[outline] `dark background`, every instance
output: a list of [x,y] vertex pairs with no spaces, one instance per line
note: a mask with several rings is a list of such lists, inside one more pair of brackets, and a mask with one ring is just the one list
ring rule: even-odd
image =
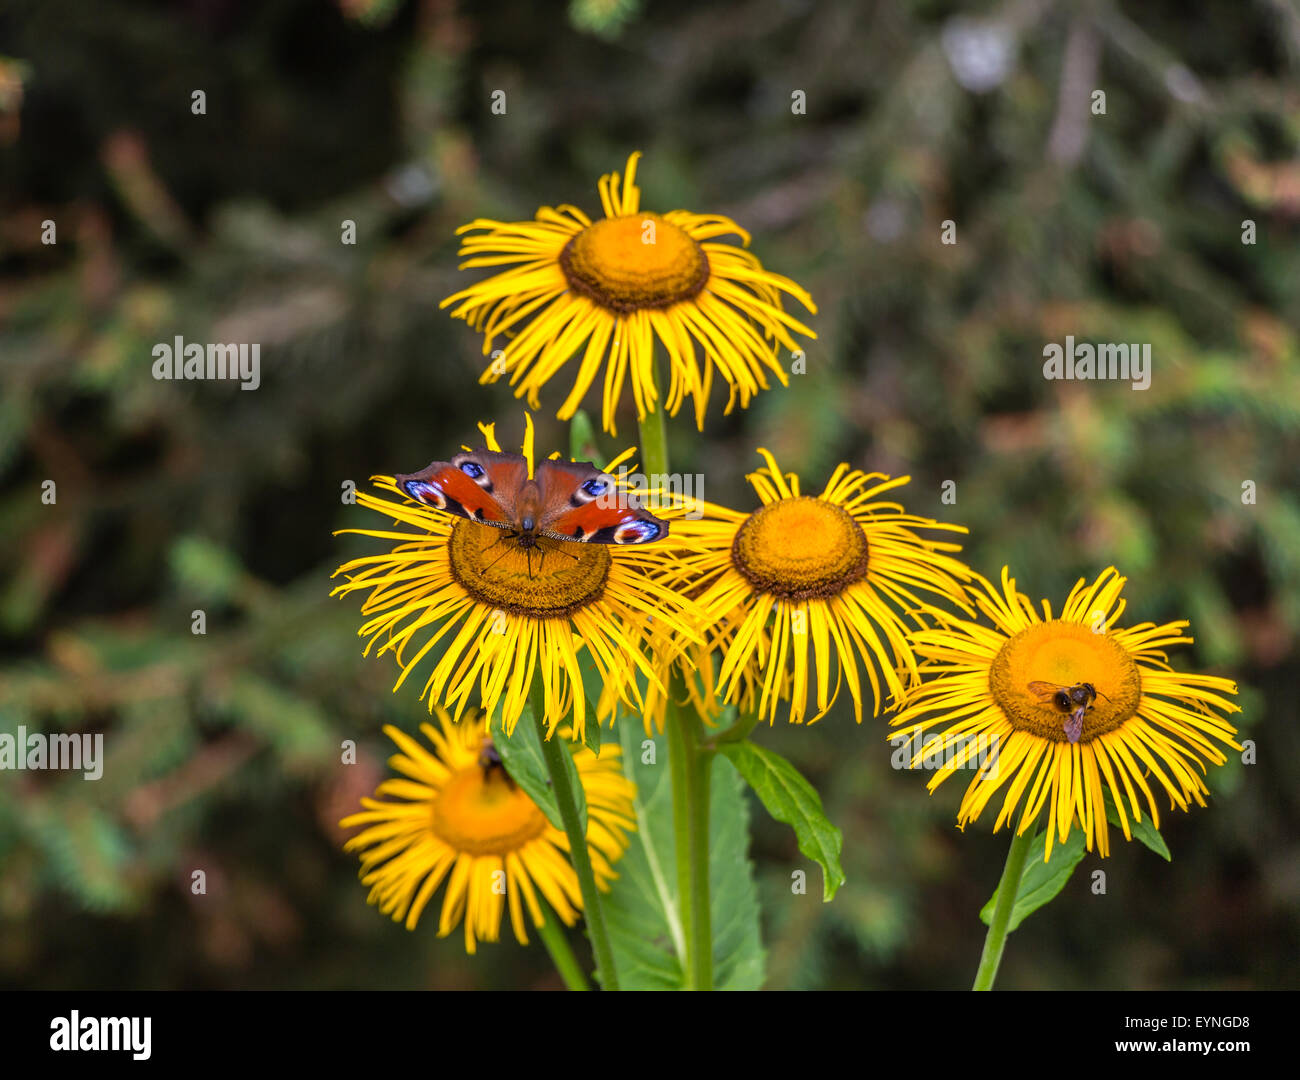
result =
[[[393,695],[394,667],[360,657],[356,601],[328,599],[330,571],[371,544],[330,532],[374,517],[340,502],[342,482],[421,466],[496,418],[503,443],[518,440],[523,415],[504,387],[479,387],[481,339],[436,306],[472,278],[456,270],[454,227],[479,215],[514,220],[561,201],[599,212],[595,181],[641,148],[642,207],[726,213],[751,231],[759,258],[809,288],[819,305],[806,375],[724,420],[719,399],[701,437],[684,413],[669,427],[675,467],[705,473],[712,500],[751,507],[743,476],[766,445],[814,491],[837,461],[913,477],[908,508],[970,525],[969,562],[991,578],[1008,562],[1024,590],[1058,604],[1074,580],[1115,563],[1128,576],[1129,622],[1191,618],[1197,642],[1173,663],[1236,677],[1259,763],[1212,770],[1210,808],[1162,818],[1173,864],[1119,840],[1102,897],[1088,889],[1096,857],[1009,941],[1000,986],[1097,988],[1296,987],[1300,951],[1296,685],[1300,667],[1300,346],[1300,9],[1292,2],[1154,3],[729,3],[196,0],[186,3],[13,0],[0,10],[0,647],[0,726],[104,732],[107,764],[97,784],[55,773],[0,773],[0,984],[24,987],[481,987],[558,985],[543,951],[508,940],[467,959],[458,936],[439,942],[431,917],[412,935],[369,909],[335,824],[384,774],[384,722],[412,729],[424,713],[414,691]],[[816,727],[760,732],[813,779],[845,836],[846,886],[831,905],[788,893],[791,868],[806,867],[789,831],[758,814],[755,841],[771,987],[955,988],[970,985],[983,937],[977,913],[997,882],[1008,838],[953,826],[961,779],[927,797],[923,775],[893,772],[883,718],[856,725],[845,703]],[[262,387],[154,381],[150,349],[178,334],[188,341],[261,341]],[[1152,388],[1044,381],[1041,348],[1066,337],[1152,345]],[[569,382],[544,395],[539,446],[568,445],[554,415]],[[337,764],[342,738],[361,742],[359,766]],[[192,868],[207,870],[208,895],[189,894]],[[343,219],[357,222],[357,246],[339,243]],[[207,636],[189,633],[194,609],[207,611]],[[957,481],[957,505],[940,504],[942,481]],[[1106,91],[1105,116],[1088,112],[1092,90]],[[192,90],[206,91],[207,115],[191,114]],[[41,244],[43,220],[57,222],[57,245]],[[956,222],[957,244],[939,243],[943,221]]]

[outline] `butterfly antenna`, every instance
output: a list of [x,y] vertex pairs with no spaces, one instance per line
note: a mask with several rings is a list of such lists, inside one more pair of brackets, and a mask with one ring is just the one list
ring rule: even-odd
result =
[[[505,550],[480,571],[480,576],[483,576],[503,558],[511,551],[507,546]],[[488,551],[496,544],[489,546]]]
[[550,550],[570,558],[575,561],[579,561],[578,556],[570,552],[565,550],[564,546],[560,543],[556,543]]

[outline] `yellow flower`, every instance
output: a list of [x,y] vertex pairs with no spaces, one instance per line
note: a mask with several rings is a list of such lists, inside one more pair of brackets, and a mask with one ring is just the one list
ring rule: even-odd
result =
[[[655,578],[670,557],[662,543],[615,545],[545,540],[539,544],[540,560],[532,551],[503,541],[502,530],[445,513],[411,500],[388,475],[373,480],[398,501],[359,493],[358,503],[411,527],[416,531],[353,529],[340,530],[399,543],[387,552],[353,559],[334,572],[348,577],[331,595],[367,590],[359,635],[368,639],[364,654],[393,652],[402,670],[394,690],[426,659],[436,659],[423,690],[431,711],[438,702],[454,710],[457,719],[474,698],[493,716],[500,704],[505,731],[512,732],[527,700],[533,678],[541,679],[549,731],[572,710],[574,738],[583,738],[587,706],[578,655],[585,648],[607,693],[639,712],[644,701],[635,677],[638,671],[653,681],[656,673],[643,651],[649,619],[690,641],[699,637],[683,619],[690,604]],[[492,425],[479,425],[489,450],[500,450]],[[524,448],[532,472],[531,422]],[[627,491],[627,473],[619,469],[615,485]],[[631,454],[629,450],[609,464],[611,472]],[[670,507],[655,512],[666,519],[679,512]]]
[[[420,726],[433,751],[391,725],[383,729],[401,750],[388,763],[404,777],[383,781],[374,798],[361,799],[364,810],[342,820],[341,827],[368,826],[346,843],[345,850],[361,852],[360,881],[370,887],[368,902],[412,931],[436,890],[447,881],[437,935],[446,936],[463,920],[467,952],[475,953],[477,940],[498,941],[503,908],[507,906],[517,940],[527,945],[525,908],[535,927],[544,922],[537,891],[566,925],[573,925],[583,905],[577,877],[569,859],[569,839],[506,774],[480,714],[453,725],[444,711],[437,710],[441,730],[426,722]],[[607,892],[635,824],[633,801],[636,787],[621,772],[619,745],[606,744],[598,758],[584,747],[571,748],[588,807],[587,845],[597,886]]]
[[883,690],[898,698],[917,677],[917,665],[907,635],[940,612],[922,593],[969,609],[960,583],[971,576],[966,566],[946,553],[961,550],[958,544],[922,539],[916,529],[966,532],[965,528],[907,514],[898,503],[877,501],[882,494],[909,481],[838,466],[819,496],[802,496],[797,475],[782,474],[770,452],[759,449],[767,464],[748,477],[763,506],[748,514],[705,503],[692,509],[704,516],[675,522],[672,541],[685,547],[677,568],[666,571],[665,579],[692,590],[721,658],[717,681],[726,701],[741,702],[752,679],[759,687],[758,715],[774,721],[779,698],[790,697],[790,722],[804,722],[810,690],[815,683],[816,721],[828,711],[846,680],[860,723],[863,697],[859,660],[866,673],[878,714]]
[[[659,680],[648,684],[645,691],[643,719],[647,735],[665,731],[666,712],[675,677],[679,682],[678,705],[689,707],[709,725],[715,725],[723,714],[724,705],[719,696],[716,657],[719,646],[729,640],[733,628],[729,623],[709,629],[704,641],[676,652],[671,644],[660,638],[652,639],[651,652],[657,659]],[[744,670],[740,683],[731,698],[739,714],[752,713],[757,705],[757,681],[752,666]],[[613,711],[615,703],[609,695],[603,695],[597,710],[602,719]]]
[[603,176],[598,185],[605,217],[593,223],[584,212],[570,205],[540,208],[532,221],[509,223],[480,219],[462,227],[458,234],[471,233],[459,253],[471,256],[460,268],[512,266],[445,299],[441,306],[459,305],[451,312],[484,334],[483,354],[493,357],[481,380],[489,383],[508,373],[517,395],[539,408],[538,391],[581,351],[574,385],[557,416],[571,418],[604,364],[603,425],[611,433],[624,382],[630,383],[639,419],[659,408],[654,367],[654,340],[660,341],[669,361],[669,383],[663,407],[674,416],[689,395],[701,430],[715,370],[730,387],[727,413],[738,399],[744,408],[759,389],[767,389],[769,372],[785,385],[788,379],[778,359],[778,345],[797,350],[791,330],[814,339],[815,333],[783,310],[781,292],[790,294],[815,314],[812,298],[793,281],[767,270],[745,249],[716,241],[719,236],[738,235],[748,247],[749,235],[726,217],[677,210],[662,214],[639,210],[640,192],[634,182],[638,153],[630,155],[622,184],[617,173]]
[[[1130,822],[1142,821],[1141,792],[1154,827],[1159,827],[1159,815],[1150,779],[1169,796],[1172,805],[1187,810],[1190,800],[1205,806],[1204,763],[1223,764],[1226,758],[1216,742],[1240,751],[1235,730],[1220,714],[1240,711],[1221,694],[1236,694],[1235,684],[1221,677],[1176,672],[1168,666],[1163,647],[1193,641],[1183,633],[1187,621],[1115,628],[1126,604],[1120,595],[1126,579],[1109,567],[1090,585],[1080,578],[1056,619],[1044,600],[1042,618],[1003,568],[1001,593],[982,576],[970,593],[994,628],[959,619],[913,636],[926,681],[911,693],[893,724],[899,728],[893,739],[921,740],[934,727],[944,730],[911,757],[913,768],[925,758],[940,765],[929,784],[931,792],[955,772],[983,756],[985,762],[967,787],[957,818],[961,827],[977,819],[997,791],[1007,789],[994,831],[1009,821],[1024,799],[1016,832],[1023,834],[1048,807],[1045,860],[1075,825],[1083,829],[1088,849],[1110,853],[1104,797],[1109,793],[1126,839],[1131,839]],[[1087,683],[1096,691],[1076,742],[1070,742],[1065,728],[1071,712],[1033,683],[1070,688]]]

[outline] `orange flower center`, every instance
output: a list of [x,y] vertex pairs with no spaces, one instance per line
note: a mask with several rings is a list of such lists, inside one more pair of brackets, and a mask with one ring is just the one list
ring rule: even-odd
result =
[[1141,697],[1141,675],[1137,665],[1125,649],[1106,633],[1095,633],[1086,625],[1055,620],[1026,628],[1007,641],[993,661],[989,677],[991,694],[1013,726],[1051,741],[1067,741],[1065,726],[1071,712],[1055,701],[1042,685],[1030,690],[1030,684],[1047,684],[1067,691],[1087,682],[1097,692],[1084,713],[1081,744],[1118,728],[1136,713]]
[[750,515],[737,531],[730,556],[737,571],[759,591],[791,601],[835,596],[849,585],[864,578],[868,570],[868,543],[862,527],[840,506],[816,497],[804,496],[769,503]]
[[642,212],[622,217],[599,220],[575,235],[563,248],[558,262],[571,288],[601,306],[624,314],[643,309],[660,309],[697,296],[709,278],[709,260],[700,245],[682,229],[657,214]]
[[432,803],[432,830],[454,850],[477,855],[504,855],[517,851],[542,834],[548,824],[544,814],[524,792],[510,781],[503,768],[495,767],[485,768],[477,762],[454,773]]
[[478,602],[503,611],[534,618],[558,618],[568,616],[602,596],[611,565],[611,556],[603,545],[562,542],[543,537],[535,539],[531,546],[524,546],[522,537],[512,535],[510,531],[463,520],[455,522],[448,546],[450,571],[454,579]]

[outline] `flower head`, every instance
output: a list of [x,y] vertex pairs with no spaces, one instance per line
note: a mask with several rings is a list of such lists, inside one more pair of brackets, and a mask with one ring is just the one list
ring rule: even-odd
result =
[[[582,738],[588,705],[578,657],[585,649],[606,693],[639,712],[644,700],[635,676],[658,677],[644,650],[650,620],[689,641],[699,637],[683,617],[690,604],[656,579],[669,557],[661,544],[614,545],[546,540],[527,548],[504,541],[503,530],[443,512],[410,499],[389,476],[379,476],[374,484],[397,499],[358,494],[358,502],[416,531],[349,529],[343,531],[399,543],[387,552],[353,559],[335,572],[348,578],[332,595],[368,591],[361,613],[369,617],[358,633],[369,640],[364,652],[393,653],[403,671],[394,690],[426,659],[434,664],[423,691],[431,710],[442,702],[459,716],[474,698],[493,716],[500,705],[505,730],[511,733],[528,697],[533,678],[541,679],[550,731],[572,711],[574,738]],[[489,450],[499,450],[492,425],[480,425]],[[531,468],[531,424],[524,448]],[[629,450],[608,465],[611,470],[630,455]],[[679,512],[670,507],[659,511],[664,517]]]
[[819,496],[802,495],[798,475],[782,473],[769,452],[759,449],[767,464],[748,477],[762,505],[748,514],[705,503],[697,520],[690,514],[674,526],[675,541],[687,547],[668,575],[696,599],[722,660],[716,679],[726,701],[737,702],[757,687],[759,716],[772,721],[781,697],[790,697],[790,722],[804,722],[810,692],[815,692],[816,721],[828,711],[846,681],[860,722],[864,692],[859,665],[866,672],[877,714],[884,692],[897,698],[916,677],[917,664],[907,634],[938,614],[936,599],[967,607],[961,584],[970,572],[949,553],[961,550],[959,544],[922,538],[917,529],[965,532],[964,528],[908,514],[899,503],[879,500],[881,495],[909,481],[838,466]]
[[[361,882],[370,887],[369,903],[412,930],[440,884],[447,882],[437,933],[445,937],[463,920],[466,950],[474,954],[478,940],[497,941],[505,906],[518,941],[527,944],[526,919],[539,926],[544,922],[538,892],[567,926],[576,922],[582,903],[577,876],[568,858],[569,839],[506,774],[480,714],[453,725],[444,710],[438,709],[439,728],[425,722],[420,726],[433,751],[391,725],[383,728],[400,750],[388,763],[404,777],[383,781],[372,798],[362,798],[363,810],[342,820],[341,827],[367,826],[346,842],[345,850],[361,852]],[[588,808],[587,845],[597,886],[604,891],[617,875],[612,867],[628,848],[627,832],[635,831],[634,786],[621,772],[619,745],[604,745],[599,759],[583,746],[571,749]],[[504,894],[495,886],[504,872]]]
[[728,413],[738,398],[744,408],[758,390],[767,389],[769,374],[785,384],[788,379],[778,359],[778,345],[797,350],[792,332],[815,338],[813,331],[783,310],[781,293],[796,297],[810,312],[816,310],[809,295],[791,280],[767,270],[744,248],[716,241],[719,236],[736,235],[747,248],[750,236],[727,217],[676,210],[661,214],[640,210],[640,191],[634,183],[638,153],[630,155],[622,182],[617,173],[601,177],[598,187],[605,217],[594,222],[574,205],[539,208],[533,221],[507,222],[480,219],[463,226],[462,268],[511,266],[447,298],[442,304],[484,334],[483,354],[493,358],[481,381],[492,382],[504,375],[533,409],[539,406],[538,390],[581,353],[571,392],[557,413],[561,420],[572,416],[604,365],[603,425],[611,433],[625,381],[630,384],[639,418],[660,407],[652,362],[656,338],[669,360],[669,383],[662,406],[674,416],[689,396],[701,430],[715,372],[729,385]]
[[[1109,567],[1092,583],[1079,580],[1056,618],[1045,600],[1042,618],[1003,568],[1001,591],[981,576],[971,594],[994,628],[957,618],[913,636],[926,682],[912,691],[892,723],[899,729],[892,738],[921,739],[934,729],[942,729],[912,757],[913,766],[925,756],[942,763],[929,783],[930,791],[991,747],[994,753],[971,779],[958,813],[960,827],[977,819],[997,792],[1006,790],[994,831],[1020,811],[1017,833],[1023,833],[1047,810],[1046,859],[1056,840],[1064,844],[1072,827],[1082,828],[1089,849],[1108,855],[1107,796],[1127,840],[1145,808],[1158,829],[1159,815],[1154,789],[1164,791],[1173,806],[1205,805],[1205,763],[1224,764],[1223,746],[1241,750],[1224,715],[1240,710],[1222,694],[1236,694],[1235,684],[1221,677],[1177,672],[1168,666],[1163,648],[1193,640],[1184,634],[1187,621],[1116,628],[1126,603],[1120,595],[1126,579]],[[1081,728],[1074,711],[1082,705]]]

